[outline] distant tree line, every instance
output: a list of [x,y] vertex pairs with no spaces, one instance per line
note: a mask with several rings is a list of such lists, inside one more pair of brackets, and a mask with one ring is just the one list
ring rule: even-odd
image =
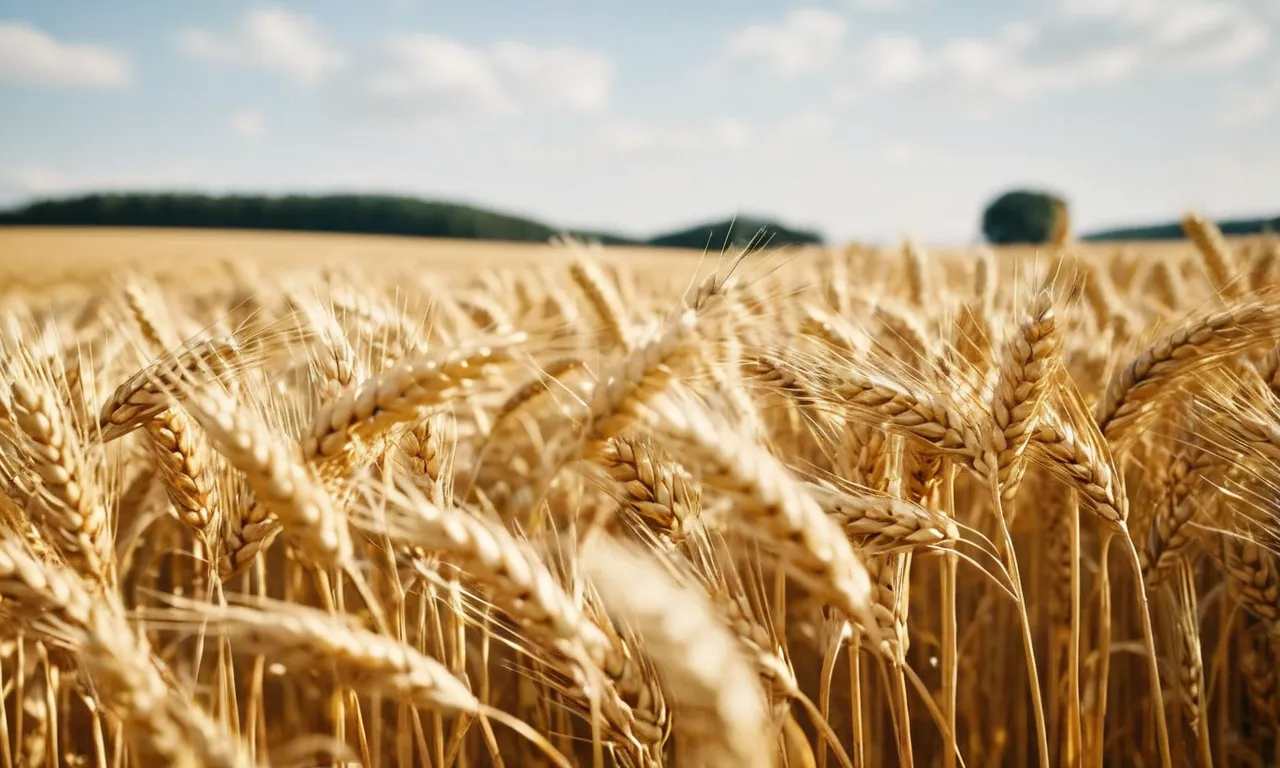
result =
[[610,245],[642,245],[677,248],[745,247],[749,244],[774,247],[795,244],[823,243],[821,235],[756,218],[712,222],[648,238],[635,238],[604,232],[558,229],[541,222],[458,203],[388,195],[301,195],[279,196],[239,195],[216,196],[176,193],[120,193],[87,195],[34,202],[0,214],[0,225],[170,227],[255,229],[377,234],[531,242],[543,242],[561,233]]
[[[545,242],[560,233],[609,245],[634,245],[716,251],[824,243],[818,232],[792,228],[761,217],[747,216],[710,222],[646,238],[599,231],[559,229],[542,222],[461,203],[428,200],[406,196],[357,194],[272,196],[252,195],[215,196],[179,193],[113,193],[37,201],[0,214],[0,225],[174,227],[309,231],[533,242]],[[1064,241],[1070,230],[1069,206],[1062,197],[1047,191],[1022,189],[1005,192],[986,205],[980,223],[984,239],[993,244],[1040,244]],[[1183,238],[1182,226],[1177,221],[1089,233],[1081,240],[1154,240]],[[1225,235],[1242,235],[1280,231],[1279,217],[1229,220],[1218,223]]]
[[[1063,199],[1054,193],[1037,190],[1014,190],[1002,194],[989,203],[984,210],[981,225],[984,238],[991,244],[1042,244],[1065,241],[1070,228],[1069,207]],[[1174,240],[1185,238],[1182,224],[1177,221],[1164,223],[1113,229],[1085,234],[1079,238],[1086,241],[1125,240]],[[1223,233],[1230,236],[1249,235],[1271,232],[1280,232],[1280,217],[1225,220],[1217,223]]]
[[[1180,221],[1156,224],[1113,229],[1091,233],[1080,239],[1086,240],[1163,240],[1182,239],[1185,235]],[[1252,218],[1223,220],[1216,222],[1223,234],[1230,236],[1238,236],[1280,232],[1280,216],[1273,218]]]
[[823,237],[816,232],[791,228],[757,217],[739,217],[710,223],[702,224],[649,238],[644,244],[652,246],[718,251],[722,249],[751,249],[798,244],[822,244]]

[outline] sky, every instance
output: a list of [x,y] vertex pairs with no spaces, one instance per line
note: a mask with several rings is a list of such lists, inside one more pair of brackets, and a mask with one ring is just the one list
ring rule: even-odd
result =
[[393,192],[476,203],[570,227],[591,227],[643,235],[738,212],[767,215],[842,240],[888,241],[907,235],[931,244],[973,242],[984,204],[1008,187],[1043,187],[1067,198],[1078,230],[1169,219],[1188,208],[1219,216],[1280,213],[1280,0],[702,0],[542,0],[332,0],[259,2],[0,0],[0,205],[84,191],[161,189],[221,192]]

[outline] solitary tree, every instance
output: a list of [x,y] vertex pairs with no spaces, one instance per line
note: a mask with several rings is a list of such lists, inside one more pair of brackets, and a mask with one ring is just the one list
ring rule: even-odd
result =
[[1060,197],[1048,192],[1032,190],[1016,190],[1002,194],[987,206],[983,214],[982,229],[985,239],[992,244],[1041,244],[1053,242],[1060,243],[1065,241],[1069,230],[1069,217],[1067,205]]

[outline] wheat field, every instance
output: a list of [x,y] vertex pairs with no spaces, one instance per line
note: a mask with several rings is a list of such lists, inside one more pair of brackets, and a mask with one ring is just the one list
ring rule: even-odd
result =
[[927,766],[1265,766],[1280,763],[1277,654],[1280,650],[1280,243],[1264,238],[1226,241],[1209,222],[1188,214],[1189,245],[1066,245],[1040,249],[819,248],[738,254],[601,249],[567,241],[541,247],[323,235],[17,229],[0,232],[0,458],[1,766],[600,766],[713,768]]

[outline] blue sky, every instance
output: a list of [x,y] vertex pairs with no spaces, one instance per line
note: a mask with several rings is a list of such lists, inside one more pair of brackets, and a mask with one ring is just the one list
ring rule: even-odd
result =
[[219,191],[387,191],[472,201],[570,226],[591,226],[644,234],[738,211],[769,214],[837,238],[893,239],[907,233],[931,243],[972,241],[983,203],[1009,185],[1042,185],[1065,194],[1080,228],[1166,219],[1188,206],[1218,215],[1280,211],[1280,0],[813,0],[708,0],[704,2],[589,0],[399,0],[263,2],[0,0],[0,204],[85,190],[162,188]]

